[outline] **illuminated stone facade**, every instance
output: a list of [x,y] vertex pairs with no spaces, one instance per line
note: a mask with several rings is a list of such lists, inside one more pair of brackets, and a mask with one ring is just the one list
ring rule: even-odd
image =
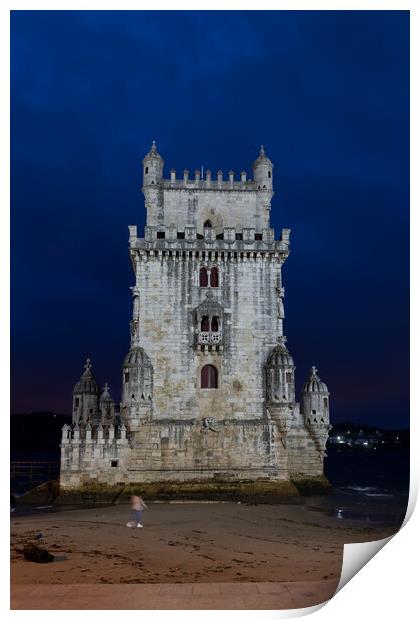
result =
[[226,180],[219,170],[215,178],[196,170],[193,179],[185,169],[180,180],[172,169],[168,180],[163,177],[164,163],[154,144],[143,161],[143,184],[147,221],[143,239],[137,236],[137,226],[129,226],[129,251],[134,273],[133,312],[130,324],[131,345],[122,367],[122,398],[118,413],[106,386],[101,396],[89,360],[73,394],[73,426],[63,428],[61,475],[62,488],[73,488],[96,482],[110,485],[127,483],[267,480],[294,481],[322,476],[325,445],[329,428],[329,392],[314,368],[303,388],[301,406],[295,400],[295,367],[283,334],[284,298],[281,269],[289,254],[289,229],[282,229],[281,238],[276,241],[270,220],[274,167],[262,148],[254,164],[252,181],[242,172],[237,180],[230,171]]

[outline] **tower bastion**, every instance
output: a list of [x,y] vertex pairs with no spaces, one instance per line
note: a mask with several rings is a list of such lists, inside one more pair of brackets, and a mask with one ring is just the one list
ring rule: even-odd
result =
[[226,179],[220,170],[213,179],[211,172],[196,170],[192,178],[186,169],[180,179],[172,168],[169,179],[163,178],[164,162],[154,143],[143,161],[143,191],[147,216],[144,237],[137,237],[137,226],[129,225],[129,253],[134,275],[130,329],[130,347],[122,366],[122,398],[117,408],[106,384],[101,395],[89,359],[73,393],[72,427],[63,427],[60,485],[64,492],[95,486],[137,485],[144,489],[157,484],[182,495],[182,488],[231,490],[237,486],[263,484],[265,489],[294,490],[303,486],[328,488],[323,466],[329,428],[329,391],[313,367],[303,388],[300,405],[295,398],[295,366],[283,333],[285,291],[282,280],[282,267],[290,252],[290,229],[284,228],[278,241],[269,220],[273,193],[273,165],[262,147],[253,167],[252,181],[243,170],[237,180],[231,170]]

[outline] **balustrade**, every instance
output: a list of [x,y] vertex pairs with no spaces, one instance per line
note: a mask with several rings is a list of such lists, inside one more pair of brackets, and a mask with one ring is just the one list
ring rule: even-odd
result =
[[199,344],[216,344],[221,343],[222,339],[222,333],[220,332],[213,332],[207,331],[205,332],[199,332],[199,339],[198,337]]

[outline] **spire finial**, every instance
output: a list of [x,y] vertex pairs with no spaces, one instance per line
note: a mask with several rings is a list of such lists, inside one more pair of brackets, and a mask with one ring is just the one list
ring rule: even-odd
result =
[[86,362],[84,366],[85,370],[88,371],[90,370],[92,366],[90,358],[88,357],[86,360]]
[[104,399],[110,398],[109,387],[109,386],[108,382],[105,382],[103,389],[103,390],[101,398]]
[[264,147],[262,144],[260,147],[260,155],[265,155],[265,152]]
[[317,372],[318,372],[316,367],[314,366],[312,366],[311,369],[311,377],[315,377],[317,376]]

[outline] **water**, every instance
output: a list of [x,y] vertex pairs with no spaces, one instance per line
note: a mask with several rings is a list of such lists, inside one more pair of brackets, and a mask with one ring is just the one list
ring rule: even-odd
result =
[[405,447],[388,447],[375,450],[342,450],[330,447],[325,464],[325,471],[326,475],[333,485],[335,490],[332,495],[322,499],[309,501],[307,506],[313,510],[320,510],[340,521],[349,520],[362,522],[367,525],[394,525],[398,530],[404,519],[408,501],[410,473],[409,449]]
[[[42,468],[33,468],[32,476],[20,474],[10,480],[11,491],[17,498],[36,486],[49,481],[52,477],[50,468],[47,465]],[[55,463],[59,464],[60,456],[59,452],[39,452],[17,451],[13,451],[11,457],[11,461],[32,462]],[[57,466],[55,478],[58,478],[59,465]]]

